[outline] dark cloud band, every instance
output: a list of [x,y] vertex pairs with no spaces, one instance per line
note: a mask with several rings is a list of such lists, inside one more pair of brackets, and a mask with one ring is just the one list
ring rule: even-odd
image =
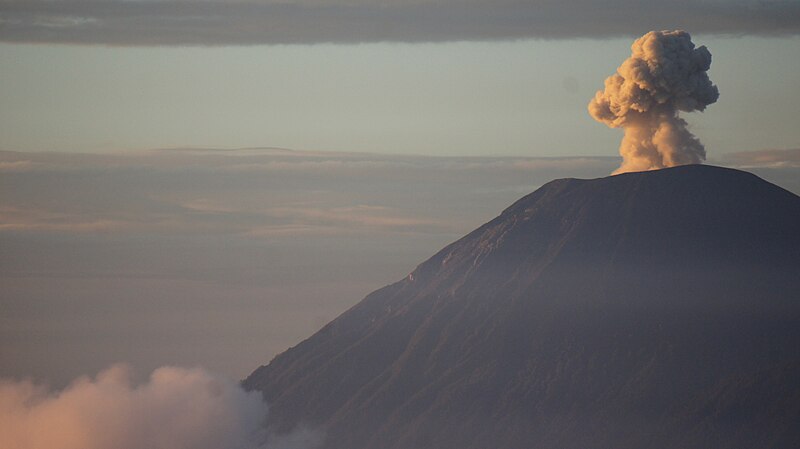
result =
[[384,3],[372,0],[358,2],[290,3],[227,1],[179,1],[61,0],[54,1],[0,0],[0,41],[11,42],[122,45],[218,45],[390,42],[430,42],[500,40],[535,38],[620,37],[638,35],[653,29],[688,29],[695,33],[715,34],[800,35],[800,3],[793,1],[737,2],[682,0],[668,2],[656,1],[613,0],[602,2],[583,0],[569,2],[504,0],[491,2],[450,0]]

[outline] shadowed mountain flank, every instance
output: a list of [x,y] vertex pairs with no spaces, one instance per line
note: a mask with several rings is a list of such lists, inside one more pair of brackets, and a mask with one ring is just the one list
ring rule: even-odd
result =
[[243,382],[246,388],[262,391],[270,406],[271,420],[278,433],[304,423],[326,430],[325,449],[518,448],[702,448],[800,447],[800,302],[800,198],[747,172],[708,166],[692,165],[590,180],[566,179],[552,181],[508,207],[501,215],[438,252],[402,280],[374,292],[312,336],[255,371]]

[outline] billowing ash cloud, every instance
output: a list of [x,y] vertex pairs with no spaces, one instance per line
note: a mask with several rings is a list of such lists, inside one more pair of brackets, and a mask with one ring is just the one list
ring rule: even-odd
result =
[[717,102],[719,92],[706,73],[711,63],[711,55],[705,46],[696,47],[686,31],[652,31],[637,39],[632,46],[632,55],[620,65],[616,73],[605,80],[605,90],[597,92],[587,108],[594,119],[613,128],[623,128],[624,136],[619,149],[624,163],[613,173],[650,170],[680,165],[699,163],[705,160],[705,149],[698,139],[689,132],[686,122],[679,117],[679,112],[703,111],[707,105]]
[[313,441],[307,432],[293,438],[293,445],[283,444],[284,438],[268,445],[263,431],[267,410],[258,393],[246,392],[233,382],[215,377],[203,370],[162,367],[153,372],[148,382],[139,386],[132,386],[128,369],[119,364],[101,372],[95,379],[81,378],[64,390],[54,393],[29,382],[0,382],[0,447],[7,449],[216,449],[294,448],[311,447],[303,444]]

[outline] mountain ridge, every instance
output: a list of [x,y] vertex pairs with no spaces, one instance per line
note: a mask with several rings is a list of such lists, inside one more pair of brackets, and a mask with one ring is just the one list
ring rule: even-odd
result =
[[[798,293],[800,289],[800,198],[749,173],[709,166],[684,166],[651,172],[629,173],[591,180],[564,179],[552,181],[507,207],[499,216],[436,253],[402,280],[377,290],[308,339],[259,368],[244,381],[245,388],[260,390],[272,406],[275,431],[287,431],[302,421],[327,430],[326,448],[571,447],[701,447],[698,438],[729,448],[742,441],[755,442],[767,429],[776,441],[800,442],[798,432],[769,421],[730,438],[717,431],[725,422],[690,418],[707,409],[697,404],[724,404],[740,413],[742,406],[730,401],[730,389],[743,390],[757,379],[781,397],[800,397],[798,382],[771,383],[767,381],[797,370],[800,342]],[[708,431],[692,431],[696,422],[707,422]]]

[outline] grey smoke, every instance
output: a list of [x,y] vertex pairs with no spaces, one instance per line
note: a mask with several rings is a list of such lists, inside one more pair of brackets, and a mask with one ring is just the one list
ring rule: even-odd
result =
[[686,121],[679,117],[679,112],[702,111],[719,98],[718,88],[710,81],[707,73],[711,64],[711,54],[705,46],[696,47],[686,31],[652,31],[633,42],[631,56],[621,64],[616,73],[605,80],[605,90],[597,92],[588,107],[590,113],[596,120],[613,128],[622,128],[625,133],[619,149],[624,162],[614,173],[650,170],[680,165],[702,163],[706,156],[704,146],[688,129]]

